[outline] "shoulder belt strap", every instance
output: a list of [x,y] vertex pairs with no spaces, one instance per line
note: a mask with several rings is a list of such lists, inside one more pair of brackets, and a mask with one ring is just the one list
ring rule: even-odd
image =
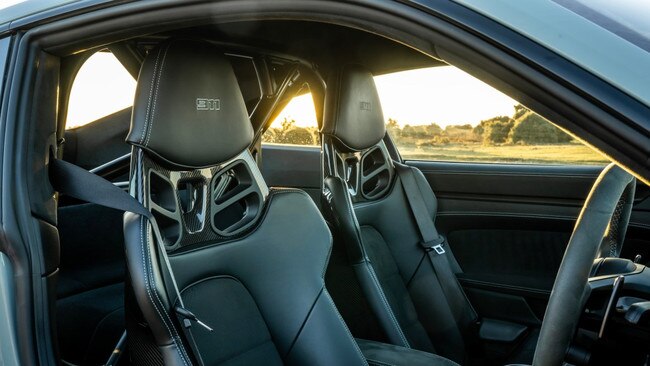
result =
[[437,277],[449,305],[452,309],[465,308],[469,310],[461,313],[469,315],[471,323],[475,322],[477,318],[476,313],[466,297],[464,292],[457,279],[451,267],[449,259],[447,256],[452,254],[446,252],[444,248],[446,241],[444,237],[438,233],[430,214],[425,204],[424,198],[418,185],[412,168],[402,164],[396,163],[395,167],[401,181],[403,189],[422,239],[421,246],[425,250]]
[[52,161],[50,165],[50,182],[56,191],[77,199],[122,211],[135,213],[144,216],[149,220],[155,236],[156,246],[162,257],[179,304],[174,310],[183,320],[185,328],[190,326],[192,320],[211,332],[212,328],[202,322],[191,312],[185,308],[164,244],[164,240],[154,217],[151,212],[133,197],[107,180],[73,164],[58,159]]

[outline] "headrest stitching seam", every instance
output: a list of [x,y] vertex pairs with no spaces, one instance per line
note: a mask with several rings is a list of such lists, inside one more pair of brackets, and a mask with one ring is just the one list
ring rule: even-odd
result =
[[341,116],[340,113],[340,104],[341,97],[342,83],[343,73],[340,69],[337,75],[336,95],[335,104],[336,102],[336,111],[333,132],[335,136],[338,129],[338,128]]
[[149,143],[154,120],[157,102],[157,99],[161,76],[163,73],[167,53],[172,42],[169,42],[166,46],[165,50],[161,64],[160,71],[158,74],[156,82],[156,88],[154,98],[153,109],[151,115],[151,120],[149,124],[149,128],[147,134],[147,138],[145,142],[145,146],[148,146],[148,142]]
[[[153,93],[154,88],[154,84],[152,81],[150,88],[149,96],[147,106],[145,118],[144,128],[139,140],[141,145],[143,144],[146,133],[148,126],[149,118],[151,110],[151,101]],[[154,79],[159,68],[157,68],[161,52],[162,54],[162,49],[159,49],[154,66],[153,75]]]

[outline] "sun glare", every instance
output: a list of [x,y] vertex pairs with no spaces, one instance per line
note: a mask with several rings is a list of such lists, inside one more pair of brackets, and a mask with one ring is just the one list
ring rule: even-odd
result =
[[96,52],[83,65],[77,74],[71,91],[66,122],[66,128],[74,128],[88,123],[132,105],[136,86],[136,81],[121,64],[111,52]]
[[284,120],[295,121],[296,126],[301,127],[313,127],[317,125],[315,109],[311,92],[293,98],[274,120],[270,127],[279,128]]
[[[375,81],[381,101],[385,119],[394,119],[401,125],[425,125],[436,123],[443,128],[449,125],[471,124],[473,127],[483,120],[498,116],[511,116],[517,102],[488,85],[452,66],[440,66],[399,72],[375,77]],[[284,119],[294,120],[299,127],[316,127],[316,117],[311,93],[294,98],[277,117],[270,126],[278,128]]]
[[[516,102],[488,85],[454,67],[442,66],[400,72],[377,76],[375,80],[381,101],[385,119],[392,119],[397,121],[399,125],[426,125],[435,123],[444,128],[449,125],[470,124],[474,126],[483,120],[502,115],[512,116]],[[81,68],[75,80],[71,93],[67,121],[67,128],[73,128],[87,123],[132,105],[136,82],[113,55],[108,52],[98,52],[89,58]],[[293,98],[274,120],[270,126],[279,128],[284,120],[295,121],[296,127],[313,127],[317,125],[314,103],[310,92]]]
[[434,122],[443,128],[449,125],[470,124],[475,127],[481,120],[503,115],[510,116],[514,113],[514,106],[517,102],[488,85],[466,73],[452,66],[440,66],[393,73],[375,77],[375,81],[381,101],[385,118],[395,119],[401,126],[407,125],[427,125]]

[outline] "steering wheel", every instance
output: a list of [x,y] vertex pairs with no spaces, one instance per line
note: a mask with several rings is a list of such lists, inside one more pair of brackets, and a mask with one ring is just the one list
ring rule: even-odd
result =
[[587,283],[595,258],[602,256],[619,256],[632,209],[635,181],[634,177],[612,163],[603,170],[594,184],[583,206],[564,254],[550,297],[543,321],[533,361],[533,366],[557,366],[562,365],[566,352],[569,347],[587,297]]

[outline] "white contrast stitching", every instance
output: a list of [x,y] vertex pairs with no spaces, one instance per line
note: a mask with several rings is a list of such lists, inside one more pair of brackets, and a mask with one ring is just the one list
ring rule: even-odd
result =
[[[152,292],[158,301],[163,312],[170,324],[173,335],[172,339],[177,348],[179,349],[181,358],[184,364],[184,365],[188,366],[188,363],[186,361],[186,357],[189,361],[189,357],[183,345],[180,341],[180,337],[177,332],[172,320],[167,310],[165,309],[164,304],[160,298],[157,291],[154,289]],[[153,272],[153,265],[150,265],[149,268],[151,276],[150,278],[153,284],[154,279]],[[150,233],[147,229],[147,245],[151,242]],[[149,256],[150,260],[151,262],[151,256]]]
[[[167,312],[163,303],[160,299],[156,290],[151,288],[150,280],[155,286],[153,272],[153,266],[151,265],[147,267],[145,259],[145,243],[143,235],[143,231],[146,230],[146,235],[147,239],[146,244],[147,252],[149,249],[149,244],[150,240],[148,226],[145,224],[144,217],[141,217],[141,226],[140,235],[145,285],[150,301],[151,302],[170,335],[172,341],[179,351],[179,355],[184,365],[189,366],[186,360],[191,360],[190,359],[182,344],[179,340],[178,335],[172,321]],[[139,196],[143,199],[145,195],[144,185],[144,175],[141,171],[140,160],[136,171],[139,177],[139,187],[140,189]],[[169,325],[166,321],[157,305],[154,301],[151,292],[155,294],[162,310],[169,321]],[[139,150],[138,158],[141,159],[142,150]],[[149,270],[150,276],[148,276],[148,271]],[[148,256],[150,260],[151,263],[151,257]]]
[[368,264],[370,274],[373,281],[379,292],[380,297],[385,306],[392,321],[400,337],[404,343],[405,347],[410,348],[410,346],[404,335],[402,330],[388,302],[376,276],[375,272],[371,264]]
[[363,247],[363,244],[360,231],[358,230],[359,224],[356,215],[353,211],[352,206],[351,199],[347,191],[347,187],[345,182],[342,178],[338,177],[338,182],[343,185],[343,191],[345,195],[344,205],[350,217],[354,224],[353,227],[355,233],[358,241],[362,248],[362,256],[365,256],[365,251]]
[[[167,323],[163,317],[161,312],[153,298],[151,293],[154,292],[155,294],[155,289],[152,291],[149,280],[153,279],[148,276],[148,267],[151,267],[146,265],[145,254],[145,249],[143,233],[147,228],[143,221],[144,217],[141,217],[141,225],[140,236],[142,245],[141,246],[144,275],[145,288],[151,303],[161,319],[170,336],[172,341],[176,346],[182,352],[181,348],[180,348],[172,331]],[[181,353],[180,355],[184,365],[188,366],[188,365],[183,354]],[[148,247],[148,239],[147,241],[147,249]],[[151,271],[152,276],[153,278],[153,273]],[[160,301],[159,297],[157,301]],[[148,238],[148,232],[147,235]],[[163,309],[164,312],[164,306]]]
[[[394,325],[397,331],[405,346],[405,347],[410,348],[410,345],[407,340],[393,313],[392,309],[389,305],[387,300],[376,276],[373,268],[371,264],[368,265],[373,282],[379,291],[380,297],[385,306]],[[356,222],[356,214],[352,210],[350,199],[345,191],[346,197],[344,205],[349,214],[351,219],[355,221],[355,232],[360,243],[362,245],[362,240],[360,231],[357,229],[359,226],[358,222]]]
[[147,132],[147,138],[145,142],[144,146],[148,146],[150,138],[154,120],[157,102],[157,99],[160,82],[160,79],[164,69],[165,61],[167,53],[171,44],[172,43],[168,43],[165,50],[161,64],[160,71],[157,76],[156,84],[156,88],[154,96],[154,101],[152,109],[151,117],[151,121],[149,124],[148,133],[146,129],[145,132]]
[[355,348],[358,354],[362,359],[364,361],[365,365],[368,365],[366,359],[353,336],[352,335],[347,325],[340,314],[326,288],[322,288],[325,295],[329,301],[334,311],[337,315],[342,324],[343,324],[346,331],[350,338],[353,342]]
[[[150,88],[145,118],[145,122],[144,124],[142,133],[140,137],[140,144],[142,144],[144,140],[146,133],[148,125],[148,123],[150,115],[150,110],[152,94],[153,94],[154,84],[153,80],[152,80]],[[160,55],[163,49],[159,49],[156,57],[152,78],[154,80],[157,72],[157,67]]]

